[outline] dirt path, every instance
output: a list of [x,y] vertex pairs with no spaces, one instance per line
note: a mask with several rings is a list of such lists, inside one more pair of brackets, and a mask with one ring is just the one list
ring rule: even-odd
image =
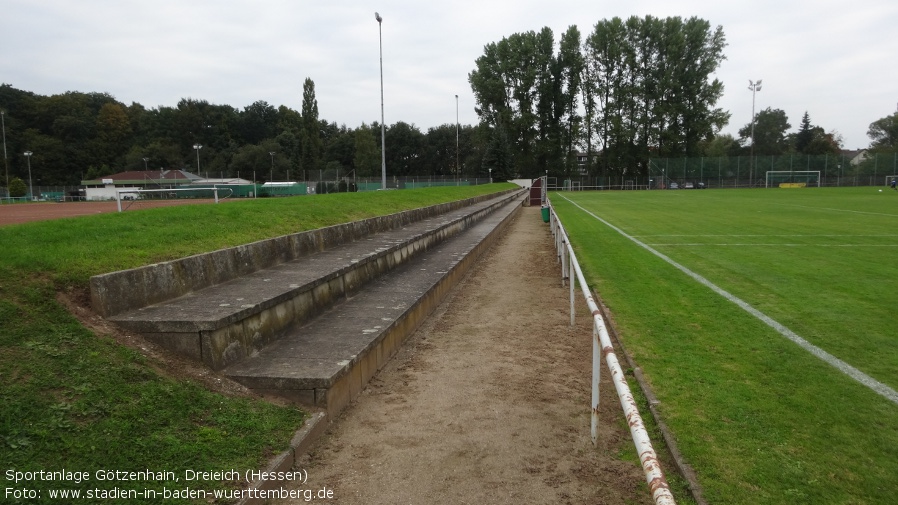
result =
[[598,449],[590,443],[589,415],[591,340],[590,320],[581,299],[577,327],[569,327],[568,288],[562,287],[548,226],[541,221],[539,208],[524,208],[507,233],[455,290],[452,295],[334,423],[307,458],[308,481],[302,489],[332,488],[337,504],[581,504],[652,503],[637,463],[618,461],[616,454],[631,442],[611,383],[602,384],[602,425]]

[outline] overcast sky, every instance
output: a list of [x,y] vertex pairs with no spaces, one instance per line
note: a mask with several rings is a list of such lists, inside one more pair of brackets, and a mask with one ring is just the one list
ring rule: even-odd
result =
[[301,111],[303,80],[314,80],[320,119],[352,127],[380,120],[378,24],[373,12],[382,15],[385,123],[404,121],[425,130],[443,124],[456,124],[456,94],[461,124],[477,124],[474,99],[467,79],[485,45],[515,33],[551,27],[557,40],[570,25],[577,25],[585,39],[598,21],[616,16],[699,17],[723,28],[726,37],[725,60],[715,76],[725,84],[724,94],[718,106],[733,114],[724,132],[734,134],[751,120],[752,98],[748,80],[764,80],[756,99],[756,111],[769,107],[785,110],[795,132],[806,110],[813,124],[840,133],[848,150],[869,146],[868,124],[895,112],[898,105],[898,3],[894,0],[741,1],[583,0],[404,1],[300,0],[0,0],[0,82],[45,96],[71,91],[106,92],[125,104],[140,103],[146,107],[173,106],[183,97],[243,108],[259,100]]

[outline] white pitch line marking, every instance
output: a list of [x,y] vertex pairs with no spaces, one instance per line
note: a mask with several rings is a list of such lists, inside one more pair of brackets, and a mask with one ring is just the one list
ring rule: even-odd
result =
[[673,266],[703,285],[730,301],[769,326],[791,341],[833,367],[894,403],[898,404],[898,392],[804,339],[789,329],[734,295],[717,286],[710,281],[642,242],[605,220],[562,195],[560,196],[573,205],[666,262]]

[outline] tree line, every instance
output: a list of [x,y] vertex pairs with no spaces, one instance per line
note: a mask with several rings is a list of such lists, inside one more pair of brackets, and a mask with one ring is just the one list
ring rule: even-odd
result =
[[711,76],[724,58],[725,37],[720,26],[712,30],[708,22],[700,19],[633,17],[625,21],[617,17],[597,23],[585,40],[575,25],[561,35],[557,53],[551,29],[515,34],[485,47],[484,55],[476,60],[476,68],[469,76],[481,121],[505,132],[516,156],[512,163],[516,172],[532,176],[560,166],[569,174],[575,169],[574,146],[582,148],[588,154],[587,169],[611,175],[645,170],[651,156],[689,156],[698,154],[702,141],[713,136],[729,120],[729,114],[714,106],[723,91],[723,85]]
[[[726,39],[721,27],[712,28],[707,21],[697,18],[632,17],[625,20],[617,17],[598,22],[585,37],[575,25],[568,28],[556,43],[551,28],[515,34],[486,45],[468,78],[476,97],[479,119],[492,130],[490,149],[503,154],[494,156],[512,172],[531,177],[544,174],[575,175],[580,168],[573,156],[575,149],[586,154],[586,169],[589,176],[610,177],[633,175],[646,176],[650,158],[741,156],[797,153],[809,155],[838,154],[842,148],[841,135],[813,123],[806,111],[796,133],[782,109],[766,108],[738,131],[738,138],[720,133],[732,116],[715,105],[723,93],[723,84],[712,76],[725,58]],[[875,121],[870,125],[871,151],[892,152],[898,149],[898,114]]]
[[[335,181],[336,176],[379,177],[381,173],[381,127],[376,121],[353,128],[320,119],[313,81],[304,80],[301,111],[258,101],[240,110],[229,105],[212,104],[204,100],[184,98],[174,107],[163,106],[149,109],[138,103],[123,104],[107,93],[68,92],[45,97],[4,84],[0,85],[0,108],[3,112],[10,177],[27,178],[27,161],[22,153],[30,150],[35,185],[73,185],[123,171],[137,170],[182,169],[210,177],[238,177],[260,180],[319,180],[323,174]],[[422,131],[414,125],[399,121],[385,128],[388,141],[386,160],[390,176],[486,176],[487,170],[481,167],[477,127],[461,125],[456,136],[456,125],[445,124]]]

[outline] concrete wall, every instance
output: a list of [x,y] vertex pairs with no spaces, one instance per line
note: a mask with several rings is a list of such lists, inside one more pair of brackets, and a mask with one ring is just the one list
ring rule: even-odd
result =
[[504,192],[436,205],[368,219],[274,238],[161,263],[94,276],[90,281],[92,307],[100,316],[107,317],[168,300],[266,268],[302,257],[347,242],[364,238],[374,233],[394,229],[419,220],[431,217],[515,191],[509,190]]

